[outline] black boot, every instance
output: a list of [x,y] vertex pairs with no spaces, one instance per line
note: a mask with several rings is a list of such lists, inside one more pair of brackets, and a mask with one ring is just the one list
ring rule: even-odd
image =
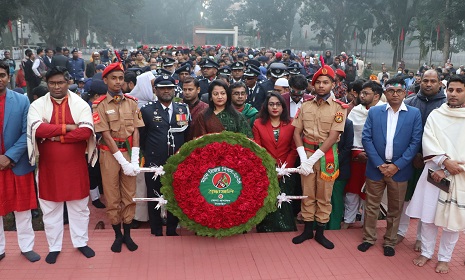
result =
[[121,224],[116,224],[118,225],[112,225],[112,227],[115,232],[115,240],[112,245],[111,247],[111,251],[117,253],[121,252],[123,240],[123,236],[121,232]]
[[305,221],[304,224],[304,230],[302,234],[293,238],[292,241],[295,244],[299,244],[305,241],[306,240],[312,239],[314,235],[313,232],[313,227],[314,221],[308,222]]
[[127,247],[130,251],[134,251],[138,249],[138,245],[136,244],[135,244],[130,235],[130,231],[132,226],[131,224],[125,224],[123,223],[124,232],[124,236],[123,241],[126,245]]
[[324,232],[326,224],[318,223],[317,223],[315,236],[315,240],[320,244],[327,249],[333,249],[335,245],[324,236]]

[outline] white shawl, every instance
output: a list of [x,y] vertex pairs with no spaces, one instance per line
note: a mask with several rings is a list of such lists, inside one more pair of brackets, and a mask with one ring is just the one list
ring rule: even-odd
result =
[[[369,110],[363,105],[359,104],[352,109],[348,116],[348,120],[349,118],[353,123],[354,136],[352,150],[364,150],[362,143],[362,133],[368,114]],[[379,101],[375,106],[377,106],[385,104],[383,101]]]
[[[37,142],[35,137],[37,128],[43,123],[49,123],[52,117],[53,109],[53,102],[52,104],[50,93],[47,93],[46,95],[34,101],[30,106],[27,119],[27,141],[29,161],[31,165],[34,165],[36,161],[36,157],[39,156],[39,152]],[[81,97],[70,91],[68,91],[68,103],[71,113],[73,119],[79,127],[86,127],[92,130],[92,134],[87,141],[87,147],[86,152],[88,156],[88,163],[91,163],[93,167],[96,163],[97,157],[96,138],[94,129],[92,113],[89,105]]]
[[151,81],[155,79],[155,76],[150,71],[137,76],[137,80],[136,84],[134,88],[128,95],[130,95],[138,99],[138,108],[140,109],[142,106],[151,101],[155,101],[156,97],[154,93],[153,92],[153,87]]
[[[465,162],[465,152],[460,143],[465,140],[465,108],[451,108],[446,104],[442,104],[440,108],[433,110],[429,116],[425,125],[422,143],[423,143],[423,153],[425,157],[441,155],[447,155],[453,160],[461,162]],[[465,230],[465,172],[460,173],[449,177],[451,184],[449,193],[440,190],[440,193],[436,210],[435,220],[435,224],[453,231]],[[465,171],[465,166],[461,166]]]

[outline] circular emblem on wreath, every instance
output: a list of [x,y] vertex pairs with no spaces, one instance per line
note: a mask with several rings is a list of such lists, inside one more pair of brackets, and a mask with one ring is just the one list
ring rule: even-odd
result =
[[178,153],[169,158],[164,167],[165,174],[161,179],[162,185],[161,192],[168,201],[167,209],[180,219],[180,224],[200,235],[208,236],[221,237],[239,234],[249,230],[263,220],[267,214],[276,210],[276,198],[279,193],[279,189],[274,159],[262,148],[242,134],[226,131],[218,134],[209,134],[186,143],[181,147]]

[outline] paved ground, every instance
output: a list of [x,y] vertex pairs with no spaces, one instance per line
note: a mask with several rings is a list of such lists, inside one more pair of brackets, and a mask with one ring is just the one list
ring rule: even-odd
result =
[[[357,251],[356,246],[360,243],[362,233],[360,228],[335,231],[327,231],[327,237],[335,243],[335,249],[330,251],[325,249],[312,240],[307,241],[300,245],[293,245],[291,240],[297,233],[250,233],[222,239],[199,237],[184,229],[179,229],[180,237],[152,237],[148,228],[133,230],[133,237],[140,247],[136,252],[129,252],[125,247],[120,254],[111,253],[110,248],[113,238],[113,234],[105,218],[104,211],[95,209],[91,205],[92,216],[90,224],[89,244],[96,252],[95,258],[87,259],[72,247],[67,226],[65,232],[63,249],[55,265],[49,265],[44,261],[48,251],[44,232],[36,232],[36,241],[35,250],[43,257],[39,262],[30,263],[19,253],[15,232],[7,232],[6,256],[0,263],[0,279],[153,279],[422,279],[465,279],[465,241],[462,237],[458,242],[451,264],[451,272],[447,275],[439,275],[434,272],[435,258],[422,268],[413,265],[411,260],[418,255],[412,250],[415,239],[416,221],[412,221],[407,237],[397,248],[396,256],[388,258],[383,256],[381,241],[364,253]],[[95,225],[100,219],[106,223],[106,230],[94,229]],[[384,233],[385,223],[380,220],[378,231],[380,236]]]

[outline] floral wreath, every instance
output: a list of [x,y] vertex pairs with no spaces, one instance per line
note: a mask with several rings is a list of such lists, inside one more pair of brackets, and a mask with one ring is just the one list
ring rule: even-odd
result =
[[[242,233],[250,230],[264,219],[267,214],[276,210],[276,198],[279,193],[279,189],[274,159],[268,154],[266,150],[240,133],[224,132],[217,134],[209,134],[186,143],[181,147],[178,153],[169,158],[164,167],[165,174],[161,178],[162,187],[161,191],[168,202],[167,209],[180,219],[180,224],[202,236],[213,236],[218,238]],[[219,206],[209,203],[201,193],[199,188],[201,179],[208,170],[219,166],[223,166],[232,169],[241,175],[242,183],[242,189],[236,200],[230,204]]]

